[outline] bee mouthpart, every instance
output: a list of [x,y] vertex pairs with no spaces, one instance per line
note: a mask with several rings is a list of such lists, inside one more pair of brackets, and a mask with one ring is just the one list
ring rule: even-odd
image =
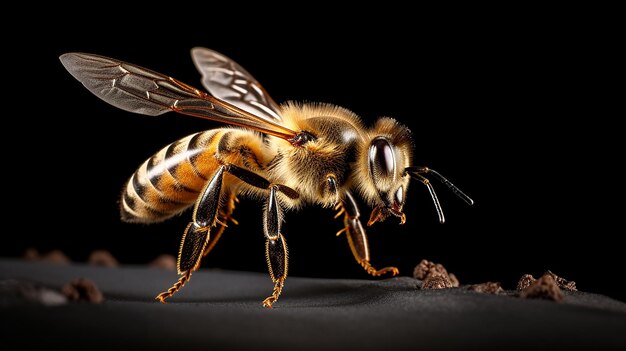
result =
[[400,224],[404,224],[406,221],[406,215],[399,209],[388,207],[380,205],[373,209],[369,219],[367,225],[370,226],[377,222],[382,222],[387,219],[391,215],[395,216],[400,218]]
[[400,224],[404,224],[406,221],[406,215],[402,212],[398,210],[393,209],[389,209],[390,213],[395,216],[399,218],[400,218]]

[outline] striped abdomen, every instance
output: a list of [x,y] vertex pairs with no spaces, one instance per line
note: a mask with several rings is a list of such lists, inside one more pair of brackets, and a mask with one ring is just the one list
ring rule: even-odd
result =
[[263,166],[259,159],[260,148],[264,147],[261,139],[257,134],[243,130],[223,128],[197,133],[186,137],[168,145],[142,164],[136,172],[132,175],[123,191],[121,202],[121,216],[124,221],[149,223],[156,222],[172,217],[194,204],[204,186],[220,165],[220,161],[239,163],[241,156],[234,155],[246,151],[254,160],[257,166],[262,170]]

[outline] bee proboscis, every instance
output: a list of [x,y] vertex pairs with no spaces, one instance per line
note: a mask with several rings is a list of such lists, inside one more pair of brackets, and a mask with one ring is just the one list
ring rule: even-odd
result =
[[297,209],[311,204],[338,210],[336,217],[343,216],[343,229],[336,234],[345,234],[355,259],[370,275],[399,274],[396,267],[374,268],[371,263],[367,236],[361,221],[355,193],[373,208],[367,226],[394,216],[403,224],[407,218],[402,211],[411,177],[428,187],[440,221],[444,223],[444,215],[428,175],[442,182],[459,197],[471,205],[473,201],[439,173],[427,167],[412,165],[412,143],[409,129],[391,118],[380,118],[372,128],[366,128],[356,114],[342,107],[321,103],[286,103],[279,106],[252,76],[238,64],[224,55],[205,48],[193,48],[191,54],[208,94],[170,77],[123,61],[87,53],[68,53],[59,57],[65,68],[90,91],[103,100],[126,111],[155,116],[171,111],[225,123],[230,127],[202,131],[179,140],[165,147],[143,163],[131,177],[124,188],[120,203],[122,220],[130,222],[153,223],[167,219],[193,206],[192,219],[184,231],[177,262],[180,279],[155,299],[163,302],[181,289],[219,239],[231,217],[239,196],[264,200],[263,232],[266,239],[266,255],[270,276],[274,284],[273,293],[262,302],[269,309],[280,296],[288,270],[287,244],[281,229],[284,209]]

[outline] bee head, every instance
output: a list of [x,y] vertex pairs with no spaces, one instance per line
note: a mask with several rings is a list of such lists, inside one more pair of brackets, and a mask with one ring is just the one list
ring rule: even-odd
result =
[[368,186],[360,186],[365,194],[375,205],[369,224],[383,220],[390,215],[398,216],[402,223],[406,220],[402,211],[406,198],[407,190],[410,178],[404,170],[411,165],[412,143],[409,129],[390,118],[380,118],[370,134],[367,146],[363,151],[361,158],[367,167]]

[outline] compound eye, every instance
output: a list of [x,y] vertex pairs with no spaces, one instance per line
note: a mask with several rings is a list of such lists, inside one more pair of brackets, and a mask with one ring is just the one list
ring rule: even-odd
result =
[[389,142],[384,139],[376,139],[371,142],[369,150],[369,167],[372,177],[376,179],[380,177],[385,178],[392,177],[395,173],[396,164],[393,149]]

